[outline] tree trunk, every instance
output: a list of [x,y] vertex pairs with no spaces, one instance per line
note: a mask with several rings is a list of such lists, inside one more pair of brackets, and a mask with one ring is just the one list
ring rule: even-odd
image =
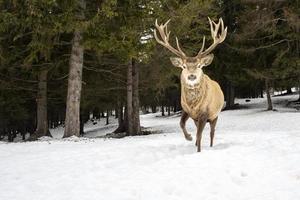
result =
[[127,109],[128,111],[127,106],[125,106],[124,113],[124,119],[123,117],[124,123],[123,121],[124,127],[124,131],[125,133],[128,129],[128,113]]
[[164,110],[164,106],[162,104],[161,108],[162,116],[165,116]]
[[167,108],[168,116],[170,116],[171,109],[169,104],[169,106]]
[[74,37],[72,43],[72,48],[69,66],[68,89],[66,108],[65,128],[64,137],[69,137],[74,135],[76,136],[80,136],[80,104],[82,84],[83,57],[84,51],[83,46],[79,43],[81,43],[82,39],[81,33],[78,31],[74,31]]
[[84,134],[84,118],[82,114],[80,114],[80,135],[83,136]]
[[120,105],[119,103],[117,110],[118,108],[118,121],[120,125],[124,120],[123,105],[121,102]]
[[151,106],[151,111],[152,113],[156,113],[156,106]]
[[128,63],[127,80],[127,133],[128,135],[132,135],[134,134],[133,131],[133,77],[132,72],[133,68],[132,61],[130,61],[129,65]]
[[106,115],[106,125],[110,124],[109,123],[109,110],[107,110]]
[[9,142],[13,142],[14,138],[13,137],[12,131],[10,129],[7,134],[8,134],[8,140]]
[[131,59],[130,63],[128,64],[127,83],[127,128],[127,135],[135,135],[140,134],[141,130],[140,128],[139,107],[139,95],[138,90],[139,78],[139,74],[138,67],[136,64],[134,59]]
[[265,97],[263,95],[263,84],[261,84],[260,91],[260,98],[261,98]]
[[114,133],[118,133],[125,132],[126,131],[125,126],[125,122],[123,114],[123,104],[119,102],[117,104],[118,120],[118,127],[114,132]]
[[300,85],[299,83],[298,89],[299,97],[297,101],[299,101],[300,103]]
[[177,101],[175,99],[173,106],[174,104],[174,108],[173,112],[176,113],[177,111]]
[[140,123],[139,108],[139,68],[138,63],[137,65],[134,59],[132,61],[132,65],[133,71],[132,69],[133,77],[133,131],[135,135],[140,135],[141,131]]
[[37,103],[37,127],[35,132],[32,136],[31,134],[30,140],[34,140],[40,137],[45,136],[51,136],[48,126],[47,109],[47,77],[48,71],[44,69],[42,70],[40,70],[38,76],[38,84]]
[[[27,132],[22,132],[22,140],[25,140],[26,138],[25,139],[26,133]],[[0,139],[1,141],[1,137]]]
[[94,108],[93,113],[93,118],[96,119],[100,119],[101,115],[100,117],[100,113],[99,108]]
[[118,108],[115,108],[115,118],[116,120],[119,116],[119,112]]
[[226,100],[225,98],[226,102],[226,108],[225,108],[226,110],[234,108],[234,103],[235,105],[234,101],[235,97],[235,92],[234,87],[231,82],[228,81],[226,85],[226,98],[225,96]]
[[265,85],[267,97],[267,103],[268,105],[267,110],[273,110],[273,108],[270,92],[269,83],[269,79],[265,79]]
[[285,94],[292,94],[292,88],[288,87],[290,88],[287,88],[287,93]]

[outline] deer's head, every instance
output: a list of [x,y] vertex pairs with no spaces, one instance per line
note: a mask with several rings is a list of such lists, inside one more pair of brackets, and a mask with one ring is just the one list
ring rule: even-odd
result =
[[188,57],[182,50],[179,44],[178,38],[176,37],[177,48],[172,47],[169,42],[170,32],[167,26],[170,21],[169,19],[165,24],[158,25],[157,19],[155,25],[160,35],[161,39],[158,38],[156,30],[154,31],[154,35],[157,42],[168,49],[178,57],[170,57],[171,61],[174,66],[182,68],[181,79],[182,83],[186,86],[190,88],[194,88],[194,87],[199,85],[203,73],[202,68],[211,64],[214,56],[211,52],[216,46],[224,41],[226,37],[227,33],[227,26],[224,30],[224,25],[222,17],[217,24],[208,17],[210,23],[211,33],[213,40],[213,44],[208,48],[204,51],[205,45],[205,37],[203,37],[203,42],[201,48],[196,57]]

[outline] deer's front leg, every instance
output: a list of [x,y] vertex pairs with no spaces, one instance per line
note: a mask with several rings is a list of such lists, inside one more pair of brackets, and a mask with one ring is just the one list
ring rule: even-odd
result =
[[187,113],[184,111],[182,111],[182,114],[180,122],[180,126],[183,132],[186,139],[186,140],[191,141],[192,141],[192,136],[187,132],[186,128],[185,124],[186,126],[186,121],[187,121],[189,117]]
[[197,136],[196,140],[197,152],[200,152],[201,150],[201,145],[202,133],[204,128],[207,121],[207,116],[208,115],[204,114],[200,116],[199,117],[197,123],[197,133],[196,137]]
[[215,132],[216,122],[217,124],[218,117],[214,119],[215,120],[210,121],[210,130],[211,128],[210,133],[210,147],[214,146],[213,145],[214,136]]

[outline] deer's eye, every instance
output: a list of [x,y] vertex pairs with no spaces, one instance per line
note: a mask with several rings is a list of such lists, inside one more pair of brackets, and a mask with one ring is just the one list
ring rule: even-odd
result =
[[187,65],[186,67],[186,64],[184,64],[182,65],[183,69],[186,69]]

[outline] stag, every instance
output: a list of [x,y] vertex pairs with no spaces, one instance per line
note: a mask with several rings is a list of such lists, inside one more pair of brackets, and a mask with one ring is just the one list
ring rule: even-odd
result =
[[161,38],[158,37],[156,30],[154,30],[154,35],[157,42],[169,50],[178,57],[170,57],[171,62],[174,66],[182,69],[181,76],[181,105],[183,109],[180,124],[182,130],[186,139],[190,141],[192,140],[192,136],[186,131],[186,122],[189,118],[193,119],[197,128],[196,141],[197,151],[201,152],[201,142],[203,129],[208,121],[210,125],[210,145],[212,148],[214,137],[216,124],[218,119],[218,115],[221,111],[224,104],[224,95],[218,83],[212,80],[203,72],[202,68],[211,64],[214,56],[211,52],[215,49],[217,45],[221,43],[225,40],[227,33],[227,26],[225,29],[222,18],[216,23],[209,18],[208,18],[210,25],[211,35],[213,39],[213,43],[205,50],[205,37],[203,37],[202,46],[196,57],[189,57],[184,53],[179,44],[178,38],[176,36],[176,42],[177,48],[175,48],[169,43],[170,33],[167,26],[170,21],[169,19],[165,24],[158,25],[157,19],[155,23],[155,26]]

